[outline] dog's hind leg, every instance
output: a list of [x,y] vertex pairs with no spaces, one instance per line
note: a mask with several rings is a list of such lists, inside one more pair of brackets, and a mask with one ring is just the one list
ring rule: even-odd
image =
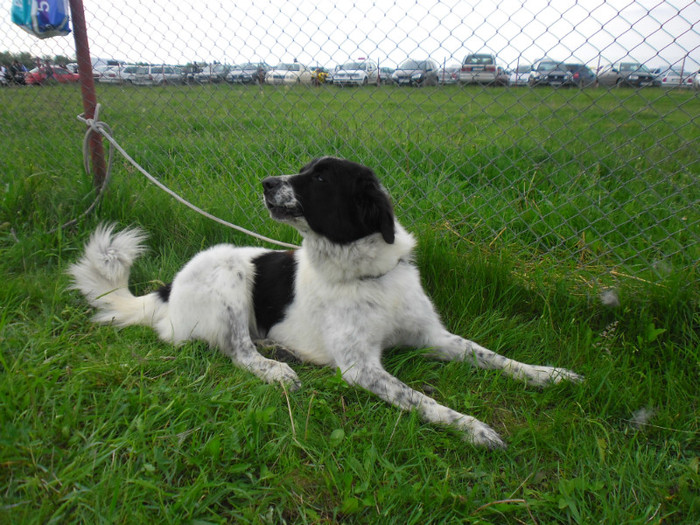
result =
[[567,369],[547,366],[530,365],[513,360],[485,348],[472,341],[450,333],[442,329],[439,333],[427,337],[421,344],[431,349],[430,355],[441,360],[452,360],[469,362],[483,369],[498,369],[511,376],[532,385],[542,386],[567,380],[575,382],[583,381],[583,377]]
[[411,388],[384,370],[379,363],[374,364],[358,364],[350,365],[345,369],[340,365],[342,376],[350,384],[359,386],[377,395],[385,401],[405,410],[417,410],[426,421],[436,424],[454,427],[464,432],[467,440],[476,445],[491,448],[505,448],[505,444],[497,433],[492,428],[475,418],[463,414],[441,405],[431,398]]
[[227,310],[227,330],[221,334],[218,345],[222,353],[230,357],[235,364],[249,371],[268,383],[282,382],[292,390],[297,390],[301,384],[297,375],[286,363],[266,358],[259,353],[250,337],[248,325],[246,316],[230,307]]

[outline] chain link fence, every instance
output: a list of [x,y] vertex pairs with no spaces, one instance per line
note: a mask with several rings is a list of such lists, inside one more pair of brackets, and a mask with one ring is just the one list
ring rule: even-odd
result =
[[[700,93],[700,4],[694,1],[559,1],[498,2],[450,0],[334,3],[299,1],[189,2],[85,1],[85,16],[98,100],[121,145],[159,180],[196,205],[218,215],[230,215],[233,205],[246,226],[268,235],[271,227],[258,197],[259,181],[264,175],[293,172],[312,158],[334,154],[370,165],[393,194],[399,218],[409,227],[438,230],[454,242],[507,250],[526,261],[554,257],[572,269],[643,276],[695,268],[699,257]],[[1,95],[14,123],[5,122],[0,160],[29,154],[22,134],[39,119],[50,118],[49,110],[33,103],[52,89],[63,112],[81,113],[78,86],[30,86],[23,83],[62,84],[63,68],[74,69],[75,49],[72,37],[35,40],[4,18],[0,24],[0,62],[8,69]],[[72,140],[78,154],[80,125],[72,118],[50,140]],[[134,171],[118,160],[114,177],[127,176]],[[19,65],[36,71],[13,77]]]

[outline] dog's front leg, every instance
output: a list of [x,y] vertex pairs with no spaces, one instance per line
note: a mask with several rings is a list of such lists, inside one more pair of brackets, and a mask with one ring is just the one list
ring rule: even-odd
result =
[[227,318],[228,329],[221,334],[221,340],[217,342],[220,349],[225,355],[230,357],[235,364],[249,371],[268,383],[282,382],[292,390],[298,389],[301,383],[296,373],[285,363],[266,358],[258,352],[249,334],[246,316],[228,307]]
[[432,355],[438,359],[445,360],[456,360],[470,362],[483,369],[498,369],[511,376],[532,385],[542,386],[567,380],[575,382],[583,381],[583,377],[569,370],[562,368],[546,366],[531,365],[513,360],[485,348],[472,341],[466,339],[443,330],[424,343],[432,349]]
[[506,448],[497,432],[487,425],[473,417],[465,415],[439,404],[431,398],[411,388],[384,370],[380,363],[355,363],[339,364],[344,379],[350,384],[359,386],[377,395],[387,402],[405,410],[417,410],[425,420],[434,424],[450,426],[458,429],[465,433],[466,439],[475,445],[491,448]]

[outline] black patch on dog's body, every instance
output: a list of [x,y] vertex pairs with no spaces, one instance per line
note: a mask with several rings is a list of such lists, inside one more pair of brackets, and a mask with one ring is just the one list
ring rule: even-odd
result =
[[253,290],[253,305],[258,331],[261,336],[265,336],[270,328],[282,320],[287,308],[294,299],[294,284],[296,276],[297,262],[293,251],[280,252],[272,251],[259,256],[252,260],[255,267],[255,276]]
[[160,287],[157,291],[157,293],[160,299],[166,304],[169,300],[170,295],[172,288],[172,283],[168,283]]

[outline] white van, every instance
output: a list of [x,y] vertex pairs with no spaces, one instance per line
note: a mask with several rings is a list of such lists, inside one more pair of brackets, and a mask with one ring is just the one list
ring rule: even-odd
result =
[[183,83],[184,79],[183,71],[178,66],[160,65],[149,65],[145,66],[141,66],[132,83],[139,85],[152,85],[179,84]]

